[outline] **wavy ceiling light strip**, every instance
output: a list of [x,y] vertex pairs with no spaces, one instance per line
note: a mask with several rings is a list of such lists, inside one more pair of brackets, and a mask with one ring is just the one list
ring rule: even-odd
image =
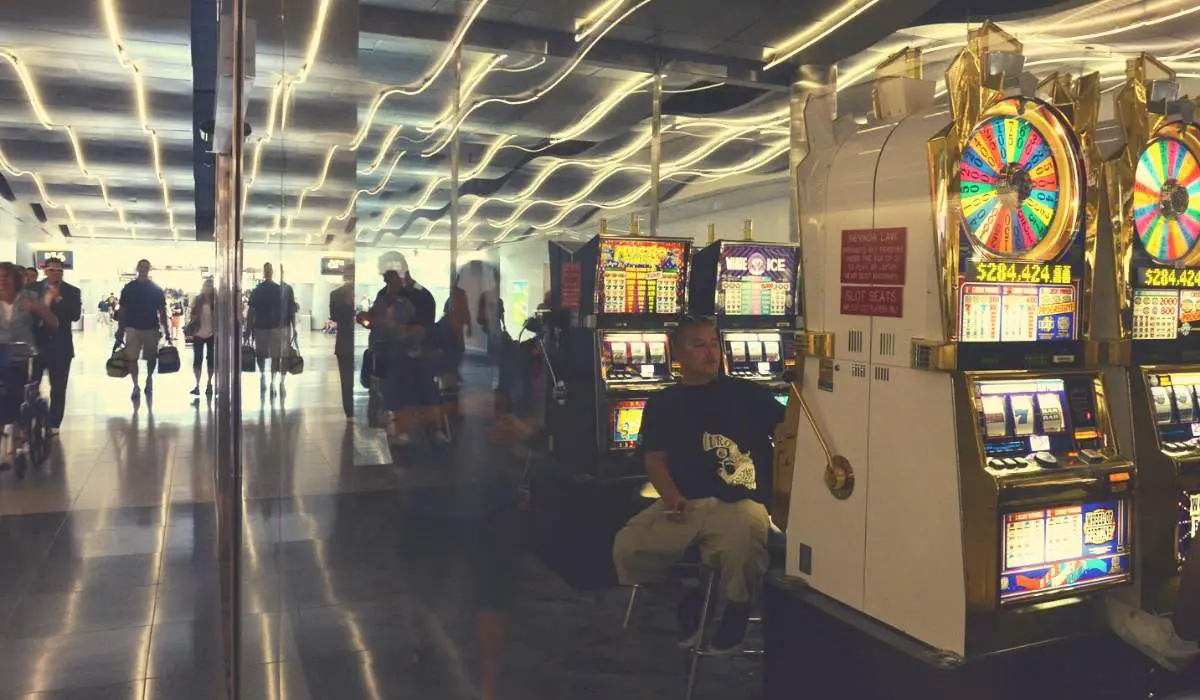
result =
[[[507,54],[497,54],[486,59],[474,66],[462,84],[461,99],[471,95],[487,76],[495,70],[500,63],[508,58]],[[454,106],[451,102],[434,120],[429,126],[423,125],[416,127],[419,132],[430,135],[445,128],[446,124],[451,121],[453,117]]]
[[179,240],[179,235],[171,202],[169,183],[162,166],[161,147],[156,130],[150,126],[148,100],[142,72],[124,48],[123,36],[114,0],[101,0],[101,14],[103,15],[107,31],[119,64],[132,73],[138,115],[141,129],[149,138],[155,176],[162,193],[163,206],[168,218],[168,228],[172,233],[174,239]]
[[768,61],[763,70],[769,70],[816,44],[876,5],[881,0],[868,0],[856,6],[856,2],[845,2],[820,20],[796,35],[784,41],[781,48],[773,48],[765,51],[763,59]]
[[[110,199],[105,178],[90,171],[81,144],[73,127],[55,122],[49,114],[41,97],[36,83],[18,56],[7,49],[0,49],[0,58],[7,62],[15,71],[26,94],[27,101],[33,110],[36,118],[44,128],[51,131],[60,130],[66,133],[71,144],[78,167],[85,178],[96,182],[107,210],[116,211],[119,221],[127,228],[123,207],[115,206]],[[70,220],[74,222],[73,210],[67,208]],[[43,182],[38,188],[45,196],[45,187]],[[40,176],[36,182],[41,182]]]
[[[648,165],[617,163],[605,167],[598,173],[576,194],[564,199],[556,200],[540,200],[526,199],[508,218],[501,221],[489,221],[491,225],[500,228],[516,223],[524,213],[533,206],[546,205],[557,207],[569,206],[584,200],[601,185],[617,173],[629,171],[652,173],[651,169]],[[741,138],[744,134],[757,131],[759,127],[747,127],[740,130],[727,130],[711,137],[696,149],[673,162],[661,164],[662,171],[668,173],[689,167],[712,154],[732,141]]]
[[[748,173],[768,163],[788,151],[789,144],[784,142],[741,164],[710,170],[679,170],[668,174],[662,179],[675,179],[685,177],[701,177],[716,180]],[[610,209],[626,207],[635,203],[650,191],[650,183],[645,183],[626,196],[610,202],[579,202],[561,212],[548,222],[531,227],[536,230],[545,230],[557,226],[574,211],[584,206],[592,206],[602,209]]]
[[294,96],[296,87],[306,82],[311,71],[315,65],[322,41],[331,0],[320,0],[316,18],[309,36],[308,44],[300,70],[293,77],[283,73],[272,88],[272,94],[268,109],[267,133],[256,142],[250,175],[243,188],[243,211],[247,208],[251,190],[256,182],[260,170],[263,150],[275,135],[277,121],[281,132],[286,126],[288,105]]
[[339,221],[348,218],[353,209],[358,197],[364,194],[372,196],[379,194],[388,183],[400,160],[406,153],[406,151],[401,151],[396,154],[386,175],[373,188],[359,189],[355,191],[351,198],[342,215],[336,217]]
[[[387,99],[397,94],[409,96],[419,95],[428,89],[445,69],[464,39],[469,29],[489,0],[478,0],[471,10],[460,23],[451,42],[447,44],[434,67],[421,80],[402,86],[396,86],[382,91],[374,101],[363,124],[350,143],[343,146],[335,144],[327,153],[322,172],[326,173],[337,149],[345,147],[349,152],[356,152],[370,132],[379,109]],[[398,136],[402,127],[396,125],[389,132],[371,165],[362,174],[370,174],[378,168],[386,157],[387,151]],[[261,155],[261,142],[256,150],[251,185],[257,174]],[[318,177],[317,184],[307,189],[314,192],[324,186],[326,177]],[[289,231],[292,222],[300,214],[300,204],[289,218]],[[272,116],[272,127],[266,138],[272,137],[274,121]],[[495,62],[504,59],[502,55],[495,58]],[[488,73],[486,69],[480,76],[480,80]],[[271,109],[274,114],[274,96]]]
[[429,157],[438,153],[447,146],[452,138],[461,128],[466,119],[475,111],[490,104],[504,104],[510,106],[518,106],[528,104],[539,99],[555,89],[565,78],[569,76],[606,34],[643,6],[648,4],[653,0],[640,0],[592,37],[588,42],[558,74],[546,83],[533,90],[531,94],[521,97],[491,97],[480,101],[472,102],[470,106],[460,114],[452,127],[435,147],[422,153],[422,157]]
[[602,25],[621,7],[625,4],[626,0],[609,0],[591,11],[576,23],[576,32],[574,39],[576,43],[581,42]]

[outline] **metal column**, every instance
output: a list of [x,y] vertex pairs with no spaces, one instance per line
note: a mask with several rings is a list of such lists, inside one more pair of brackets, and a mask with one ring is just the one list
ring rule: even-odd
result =
[[661,126],[662,118],[661,109],[663,89],[663,75],[660,69],[655,73],[652,86],[652,131],[650,161],[650,209],[649,236],[655,236],[659,235],[660,172],[661,154]]
[[[457,285],[457,266],[459,234],[459,209],[460,129],[455,128],[450,145],[450,229],[450,287],[452,291]],[[451,124],[457,127],[461,112],[461,84],[462,52],[461,45],[456,47],[452,61],[453,99]]]
[[241,299],[243,183],[245,103],[244,98],[246,61],[244,39],[246,20],[245,0],[224,0],[229,4],[233,41],[233,74],[231,83],[232,119],[229,153],[217,154],[215,235],[216,243],[216,342],[217,360],[215,410],[216,459],[215,468],[221,608],[221,637],[225,678],[225,698],[236,700],[240,697],[240,612],[242,517],[241,408],[240,339],[242,334]]

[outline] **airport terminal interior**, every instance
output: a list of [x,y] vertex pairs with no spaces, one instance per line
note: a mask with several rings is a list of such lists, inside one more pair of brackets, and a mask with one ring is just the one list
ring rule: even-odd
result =
[[41,0],[0,6],[0,700],[812,700],[1200,698],[1200,556],[1188,556],[1200,525],[1200,10],[1195,0],[753,0]]

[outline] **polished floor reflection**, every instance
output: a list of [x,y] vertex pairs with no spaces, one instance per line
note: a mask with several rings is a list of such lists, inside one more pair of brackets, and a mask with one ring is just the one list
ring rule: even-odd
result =
[[[305,344],[307,371],[289,381],[286,397],[259,396],[256,379],[248,376],[244,418],[246,489],[241,630],[243,698],[446,700],[480,697],[480,656],[476,639],[477,608],[505,579],[498,572],[513,560],[518,572],[498,698],[529,700],[683,697],[685,657],[674,649],[670,610],[649,605],[639,611],[636,633],[620,629],[627,594],[619,589],[600,597],[575,593],[509,540],[495,547],[495,522],[482,515],[517,502],[510,483],[492,477],[513,465],[484,437],[491,404],[490,370],[481,362],[467,366],[466,419],[454,448],[441,452],[418,446],[392,456],[381,432],[343,419],[330,338],[315,333]],[[81,336],[61,442],[49,463],[18,481],[10,471],[0,474],[0,698],[213,700],[220,677],[217,640],[220,634],[212,473],[212,414],[207,402],[190,397],[191,377],[185,373],[156,380],[154,400],[133,411],[126,385],[103,375],[106,342]],[[707,660],[696,697],[740,700],[761,697],[756,663],[746,659]]]

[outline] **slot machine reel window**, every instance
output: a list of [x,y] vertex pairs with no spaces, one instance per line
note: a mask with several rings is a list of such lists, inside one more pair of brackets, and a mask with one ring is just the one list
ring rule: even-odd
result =
[[610,450],[632,450],[637,446],[647,399],[617,401],[611,404],[609,413],[610,443]]
[[723,334],[723,341],[727,375],[752,379],[777,379],[783,373],[783,361],[781,351],[781,334],[777,332],[728,332]]
[[796,291],[794,287],[797,265],[797,249],[792,246],[746,243],[722,245],[719,264],[716,307],[719,315],[730,316],[790,316],[795,314]]
[[1029,456],[1039,453],[1054,455],[1056,460],[1048,466],[1063,466],[1057,459],[1071,460],[1084,450],[1094,451],[1104,447],[1096,421],[1094,388],[1090,377],[1083,375],[1069,379],[1049,378],[1021,380],[982,380],[974,383],[979,429],[989,466],[999,473],[1012,469],[1043,468],[1047,466],[1028,461]]
[[688,256],[688,244],[682,241],[654,240],[601,239],[598,279],[595,291],[597,311],[606,314],[647,314],[672,315],[680,313],[684,302]]
[[1149,373],[1146,378],[1149,386],[1153,413],[1158,428],[1161,446],[1168,452],[1191,452],[1200,432],[1200,372]]
[[1127,582],[1131,579],[1131,550],[1128,534],[1128,502],[1118,499],[1001,514],[1001,532],[999,596],[1001,604],[1029,601],[1090,588]]
[[601,348],[602,376],[605,381],[619,383],[666,382],[673,379],[669,350],[669,336],[665,333],[621,333],[604,333],[600,338]]

